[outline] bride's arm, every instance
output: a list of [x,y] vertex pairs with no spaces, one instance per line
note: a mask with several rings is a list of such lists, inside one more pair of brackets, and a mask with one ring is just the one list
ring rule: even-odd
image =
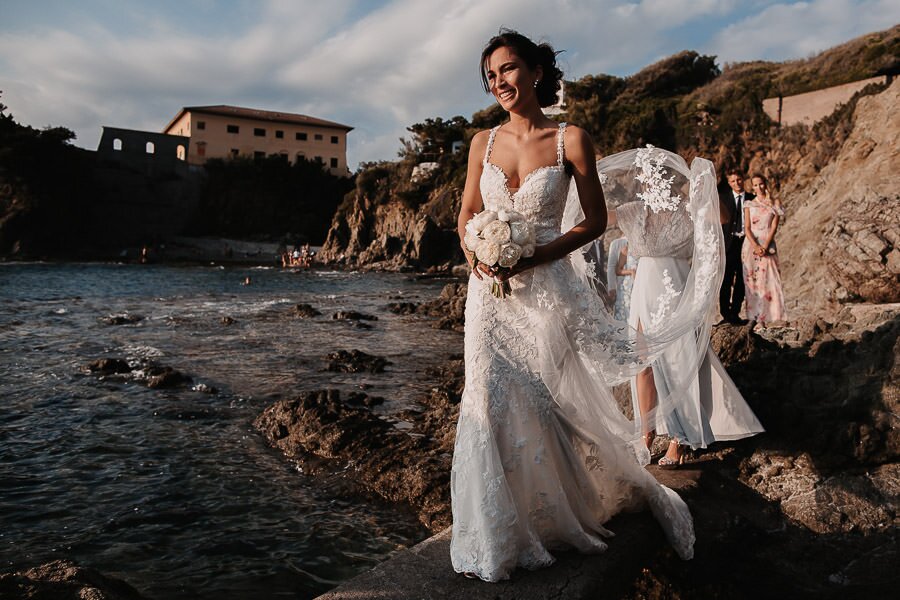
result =
[[583,129],[570,125],[565,132],[566,157],[573,169],[573,177],[585,218],[560,237],[547,244],[536,247],[533,257],[520,260],[511,270],[509,277],[533,267],[560,259],[602,235],[607,226],[608,215],[595,161],[594,147],[589,135]]
[[[482,131],[474,135],[470,144],[466,180],[463,193],[460,211],[458,218],[458,234],[463,252],[470,267],[474,264],[474,253],[467,249],[464,242],[465,232],[465,227],[469,220],[484,208],[480,190],[480,179],[483,167],[482,161],[486,151],[489,131]],[[482,279],[482,273],[490,274],[489,268],[480,263],[477,269],[472,270],[477,278]]]

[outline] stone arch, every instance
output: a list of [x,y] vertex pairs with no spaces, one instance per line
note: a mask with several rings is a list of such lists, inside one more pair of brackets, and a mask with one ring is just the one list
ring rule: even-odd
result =
[[113,141],[112,146],[114,151],[122,151],[123,149],[123,143],[122,139],[118,138],[114,138]]
[[176,149],[176,155],[178,159],[183,161],[186,160],[186,150],[184,145],[180,144],[179,144]]
[[153,142],[149,141],[146,144],[145,149],[147,154],[155,154],[155,146]]

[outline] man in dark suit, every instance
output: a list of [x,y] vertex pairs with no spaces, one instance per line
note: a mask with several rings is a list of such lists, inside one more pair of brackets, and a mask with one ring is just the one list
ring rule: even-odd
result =
[[743,324],[747,321],[742,320],[739,315],[741,311],[745,295],[741,250],[744,240],[744,218],[743,203],[756,197],[751,193],[745,192],[743,174],[734,168],[726,172],[729,189],[720,198],[720,204],[726,257],[724,277],[720,291],[719,300],[720,312],[724,321],[735,324]]

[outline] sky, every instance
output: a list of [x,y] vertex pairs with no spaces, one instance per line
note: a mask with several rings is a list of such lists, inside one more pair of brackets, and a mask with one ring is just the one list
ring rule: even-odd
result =
[[64,126],[77,132],[76,146],[96,148],[103,125],[160,132],[182,106],[225,104],[310,115],[355,127],[348,137],[348,160],[352,169],[361,161],[395,159],[407,127],[430,117],[467,116],[494,103],[481,87],[477,63],[484,43],[502,27],[510,27],[563,51],[559,59],[567,80],[601,72],[625,77],[664,57],[686,49],[717,56],[719,64],[756,59],[779,61],[806,57],[865,33],[887,29],[900,22],[900,3],[896,0],[809,0],[801,3],[770,0],[389,0],[372,1],[334,0],[0,0],[0,100],[19,122],[37,127]]

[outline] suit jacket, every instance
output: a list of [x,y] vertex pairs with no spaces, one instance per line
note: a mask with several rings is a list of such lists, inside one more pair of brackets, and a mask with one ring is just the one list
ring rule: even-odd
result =
[[[724,242],[726,252],[730,249],[732,242],[738,241],[734,234],[741,230],[741,221],[738,216],[738,212],[735,207],[734,192],[729,188],[720,194],[720,206],[724,209],[723,214],[728,216],[726,222],[722,225],[723,229]],[[755,198],[754,193],[744,192],[743,202],[749,201]]]

